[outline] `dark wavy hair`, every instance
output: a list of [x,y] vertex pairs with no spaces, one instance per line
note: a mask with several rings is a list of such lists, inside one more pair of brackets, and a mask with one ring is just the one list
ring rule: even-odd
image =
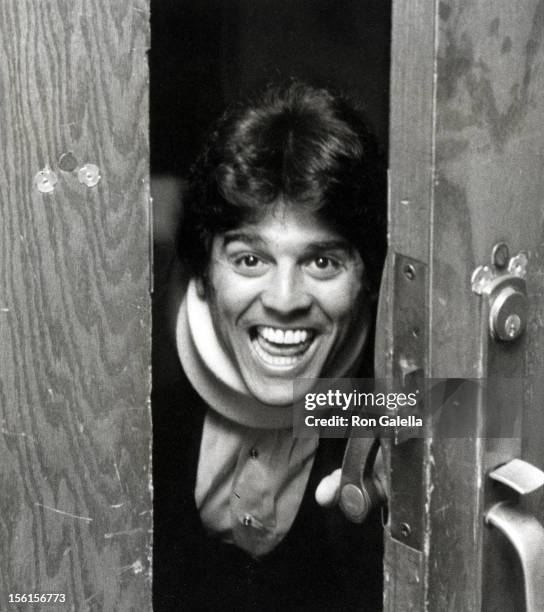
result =
[[386,170],[375,141],[360,113],[342,97],[334,95],[327,90],[313,88],[298,82],[293,82],[286,86],[270,88],[256,100],[232,108],[223,115],[211,132],[203,152],[191,169],[188,190],[184,197],[183,216],[177,235],[178,253],[192,276],[205,278],[214,236],[235,228],[246,222],[258,220],[280,200],[291,206],[303,207],[316,214],[350,243],[360,254],[365,264],[366,276],[370,290],[376,292],[386,251]]

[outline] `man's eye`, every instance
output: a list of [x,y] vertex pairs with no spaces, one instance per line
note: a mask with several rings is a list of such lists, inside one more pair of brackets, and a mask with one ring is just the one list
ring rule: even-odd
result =
[[247,267],[257,267],[260,262],[260,261],[256,256],[252,255],[246,255],[241,258],[240,257],[239,263]]
[[233,262],[236,270],[245,275],[254,276],[262,274],[265,272],[267,267],[266,262],[256,255],[250,254],[245,254],[234,258]]
[[331,258],[320,256],[322,257],[317,257],[315,260],[315,264],[318,269],[326,269],[331,267],[337,267],[338,263],[330,259]]
[[307,267],[311,275],[318,278],[323,278],[325,279],[335,277],[340,271],[342,266],[341,262],[336,259],[326,256],[318,256],[308,261]]

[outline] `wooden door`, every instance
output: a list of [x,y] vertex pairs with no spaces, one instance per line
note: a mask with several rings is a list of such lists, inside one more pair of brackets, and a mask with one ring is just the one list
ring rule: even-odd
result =
[[150,376],[150,302],[147,62],[149,9],[147,0],[1,1],[0,6],[0,118],[2,142],[0,160],[0,609],[150,610]]
[[[503,394],[493,401],[518,407],[523,419],[521,437],[486,437],[487,429],[497,417],[496,407],[482,395],[474,405],[474,427],[471,434],[454,439],[438,437],[432,427],[427,437],[389,445],[392,484],[389,522],[386,530],[385,599],[386,610],[442,611],[519,610],[525,606],[519,562],[501,533],[485,524],[486,512],[506,492],[494,486],[488,475],[494,468],[518,457],[544,470],[544,399],[542,379],[544,372],[544,107],[544,4],[536,0],[514,3],[506,0],[397,0],[393,4],[390,152],[390,261],[383,332],[387,358],[381,375],[398,374],[407,352],[426,378],[515,379],[508,397]],[[528,255],[526,283],[528,305],[526,331],[514,341],[492,339],[489,326],[490,298],[475,291],[470,279],[475,269],[486,265],[494,275],[504,273],[503,262],[492,258],[493,246],[502,241],[512,257],[523,251]],[[513,501],[544,521],[544,504],[539,490]],[[418,339],[407,342],[405,328],[419,329]],[[402,277],[403,266],[412,266],[411,279]]]

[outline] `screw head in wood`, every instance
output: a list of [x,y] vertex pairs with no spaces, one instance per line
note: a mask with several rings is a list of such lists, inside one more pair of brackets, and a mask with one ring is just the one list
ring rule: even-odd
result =
[[473,292],[478,295],[481,295],[484,291],[487,285],[493,280],[494,276],[493,272],[489,266],[478,266],[474,271],[471,278],[471,287]]
[[94,164],[88,163],[81,167],[78,171],[78,178],[79,182],[89,187],[93,187],[97,185],[101,178],[99,167]]
[[493,248],[492,255],[492,261],[496,268],[500,269],[504,269],[507,265],[509,260],[509,250],[507,244],[502,242],[496,244]]
[[520,278],[524,278],[527,276],[528,258],[527,253],[521,252],[511,258],[508,264],[508,271],[515,276]]
[[42,193],[51,193],[55,188],[55,186],[58,181],[56,174],[47,166],[38,172],[37,172],[34,178],[34,183],[38,190]]

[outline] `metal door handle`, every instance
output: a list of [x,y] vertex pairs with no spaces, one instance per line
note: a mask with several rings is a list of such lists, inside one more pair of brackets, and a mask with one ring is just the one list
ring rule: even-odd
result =
[[379,439],[371,438],[351,438],[348,443],[344,457],[341,480],[339,505],[346,517],[353,522],[362,523],[374,507],[379,507],[385,502],[386,498],[384,487],[374,472],[374,465],[380,445]]
[[[495,503],[485,514],[485,522],[499,529],[513,546],[520,560],[523,574],[525,599],[527,612],[541,612],[544,608],[544,528],[536,518],[517,504],[509,501]],[[544,473],[533,465],[518,459],[514,459],[490,474],[490,478],[501,482],[514,490],[521,495],[529,493],[541,487],[544,482]]]

